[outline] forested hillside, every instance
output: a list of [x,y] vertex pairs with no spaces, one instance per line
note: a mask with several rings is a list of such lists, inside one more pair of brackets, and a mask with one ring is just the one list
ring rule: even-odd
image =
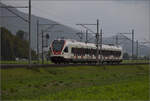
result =
[[[3,27],[0,28],[1,34],[1,60],[15,60],[17,58],[26,58],[27,60],[28,56],[29,45],[28,42],[25,40],[20,38],[18,34],[18,36],[16,36],[13,34],[7,29]],[[32,57],[34,57],[35,59],[36,55],[35,50],[34,52],[32,49]]]

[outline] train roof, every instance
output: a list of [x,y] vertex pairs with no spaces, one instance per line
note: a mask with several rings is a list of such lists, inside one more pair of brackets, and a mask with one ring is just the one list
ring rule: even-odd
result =
[[[84,43],[84,42],[80,42],[75,40],[71,40],[71,39],[63,39],[64,40],[66,41],[66,45],[72,45],[73,46],[81,48],[84,47],[84,48],[95,48],[96,49],[96,45],[94,43]],[[115,51],[121,51],[122,50],[122,47],[119,46],[114,46],[114,45],[105,45],[105,44],[102,44],[102,50],[115,50]],[[59,39],[58,39],[59,40]],[[61,40],[62,40],[62,39]]]

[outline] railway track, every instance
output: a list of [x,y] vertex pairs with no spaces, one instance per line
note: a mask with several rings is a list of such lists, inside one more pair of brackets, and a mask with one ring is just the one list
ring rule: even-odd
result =
[[2,69],[15,68],[25,68],[36,67],[34,68],[43,67],[62,67],[77,66],[99,66],[114,65],[139,65],[150,64],[150,63],[122,63],[120,64],[31,64],[33,65],[25,64],[0,64],[0,68]]

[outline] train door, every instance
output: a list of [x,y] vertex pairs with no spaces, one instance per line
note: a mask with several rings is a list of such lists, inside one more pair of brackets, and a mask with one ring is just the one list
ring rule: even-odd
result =
[[68,59],[69,58],[70,58],[69,52],[69,48],[70,47],[66,46],[63,51],[64,55],[64,57]]

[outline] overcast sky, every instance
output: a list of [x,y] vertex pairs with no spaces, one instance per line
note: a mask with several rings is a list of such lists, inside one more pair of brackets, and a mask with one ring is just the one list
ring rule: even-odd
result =
[[[76,26],[77,23],[96,23],[96,19],[100,19],[100,26],[103,30],[104,36],[111,36],[119,32],[124,32],[128,33],[129,31],[130,33],[133,28],[135,31],[135,38],[139,40],[150,40],[150,0],[102,0],[92,1],[86,0],[78,1],[80,0],[74,1],[76,0],[68,1],[70,0],[66,1],[40,0],[33,0],[32,5],[32,14],[46,18],[52,20],[54,20],[61,23],[72,27],[77,29],[81,29],[81,27],[80,26]],[[29,3],[28,2],[24,0],[20,2],[15,0],[3,0],[4,3],[14,5],[14,6],[19,5],[26,5]],[[96,32],[96,26],[90,27],[92,26],[87,26],[90,28],[94,31]],[[27,10],[22,9],[18,9],[24,12],[27,12]]]

